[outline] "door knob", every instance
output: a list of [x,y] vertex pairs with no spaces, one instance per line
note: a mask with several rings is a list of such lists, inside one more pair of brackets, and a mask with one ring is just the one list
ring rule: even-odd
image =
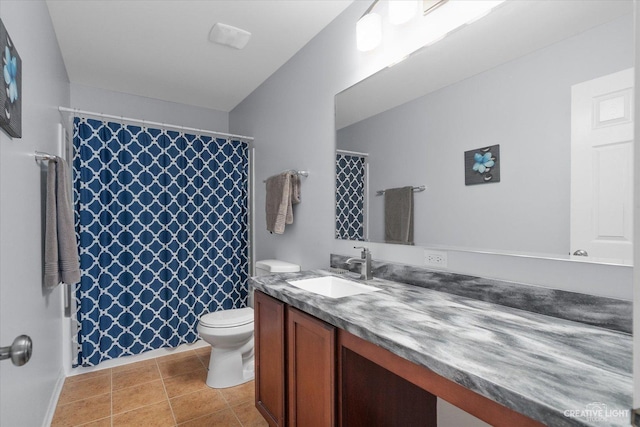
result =
[[575,256],[588,256],[588,254],[586,250],[578,249],[580,250],[576,250],[573,254]]
[[19,335],[13,342],[11,346],[4,347],[0,347],[0,360],[11,359],[12,363],[17,366],[21,366],[27,363],[31,357],[32,353],[32,341],[30,337],[26,335]]

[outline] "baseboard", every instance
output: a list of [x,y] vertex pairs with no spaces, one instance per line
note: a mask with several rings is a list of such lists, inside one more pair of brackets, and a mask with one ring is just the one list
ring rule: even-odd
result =
[[164,348],[153,350],[137,355],[128,356],[105,361],[96,366],[88,367],[82,367],[70,368],[68,371],[67,376],[73,376],[105,369],[112,368],[167,355],[174,354],[199,348],[209,346],[209,344],[202,340],[199,340],[194,343],[188,344],[183,344],[174,348]]
[[42,427],[47,427],[51,426],[57,405],[66,377],[63,369],[59,369],[58,375],[45,417],[43,421]]

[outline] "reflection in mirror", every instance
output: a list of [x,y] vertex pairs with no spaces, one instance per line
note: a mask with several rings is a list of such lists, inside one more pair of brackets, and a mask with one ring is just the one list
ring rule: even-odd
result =
[[[445,39],[419,50],[404,61],[381,71],[336,96],[337,149],[367,154],[366,184],[356,186],[343,180],[346,174],[337,172],[337,191],[354,199],[343,206],[362,206],[362,212],[349,213],[336,207],[336,238],[384,242],[384,200],[375,192],[391,188],[426,185],[427,191],[414,194],[414,232],[416,245],[565,257],[581,249],[593,260],[604,258],[630,263],[631,241],[632,101],[633,34],[632,1],[506,1],[488,16],[448,35]],[[500,145],[500,182],[465,186],[465,152],[496,145]],[[363,233],[342,232],[352,226]]]
[[335,232],[338,239],[363,241],[368,240],[366,210],[367,200],[368,154],[343,150],[337,150],[336,155],[336,225]]

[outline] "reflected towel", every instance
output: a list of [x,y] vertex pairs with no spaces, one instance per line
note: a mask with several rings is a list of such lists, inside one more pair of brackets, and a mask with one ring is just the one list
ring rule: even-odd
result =
[[66,162],[57,156],[55,160],[50,160],[48,164],[45,223],[44,285],[48,289],[54,288],[61,282],[69,284],[74,284],[80,281],[80,275],[77,240],[74,227],[73,214],[69,196],[68,168]]
[[385,242],[412,245],[414,244],[413,221],[413,187],[408,186],[406,187],[385,190],[384,194],[385,230]]

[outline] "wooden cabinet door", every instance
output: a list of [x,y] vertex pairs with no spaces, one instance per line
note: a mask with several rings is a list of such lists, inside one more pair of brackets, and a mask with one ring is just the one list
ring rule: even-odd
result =
[[288,306],[288,403],[289,413],[288,422],[291,427],[334,427],[336,420],[336,397],[335,380],[336,370],[335,366],[336,354],[336,328],[322,321]]
[[255,329],[254,335],[255,345],[255,367],[256,407],[267,421],[271,427],[284,427],[286,410],[285,405],[285,344],[286,340],[285,329],[285,304],[256,290],[254,303]]

